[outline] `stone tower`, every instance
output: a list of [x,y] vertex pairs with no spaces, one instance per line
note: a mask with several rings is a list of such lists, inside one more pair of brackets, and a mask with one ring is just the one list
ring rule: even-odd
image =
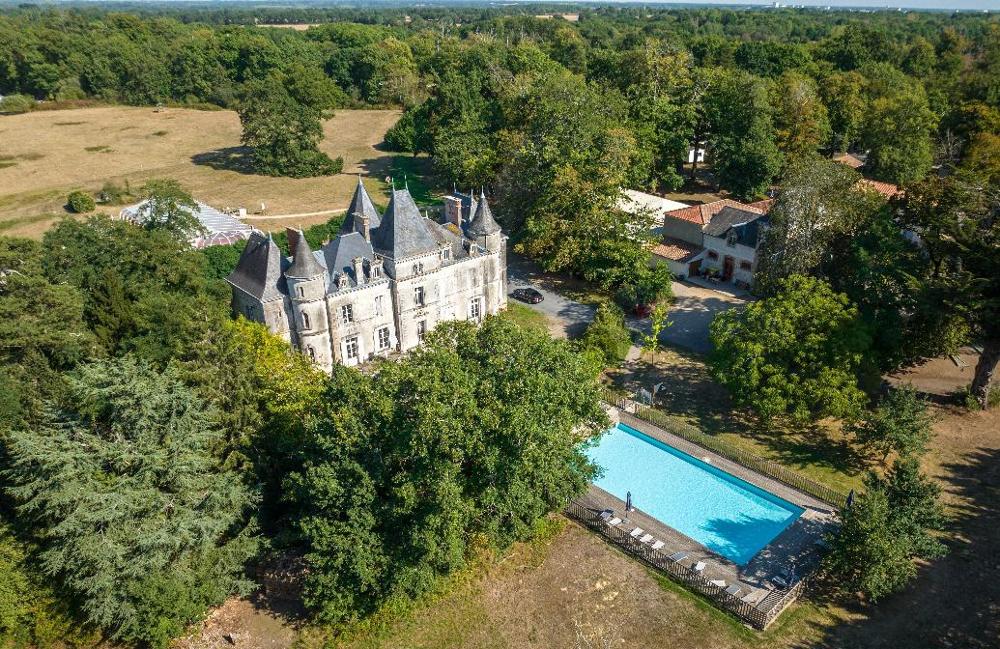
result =
[[285,272],[293,313],[293,329],[296,333],[299,348],[312,360],[329,372],[333,364],[333,356],[330,344],[329,319],[326,297],[326,269],[318,262],[302,232],[289,229],[288,233],[290,246],[293,254],[293,263]]

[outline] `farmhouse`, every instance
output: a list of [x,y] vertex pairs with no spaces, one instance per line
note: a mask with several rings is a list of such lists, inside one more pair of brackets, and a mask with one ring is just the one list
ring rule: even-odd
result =
[[506,238],[492,215],[485,196],[458,195],[447,197],[443,224],[421,215],[408,189],[393,190],[385,214],[379,214],[360,180],[338,236],[314,252],[300,230],[288,230],[291,257],[285,258],[272,238],[256,232],[250,237],[235,271],[227,278],[233,289],[233,311],[266,325],[327,371],[335,364],[356,365],[374,357],[413,349],[440,322],[455,320],[477,321],[506,307]]
[[756,253],[760,240],[760,234],[767,224],[766,214],[773,201],[765,200],[750,204],[743,204],[733,200],[724,199],[704,204],[684,207],[666,212],[663,217],[661,242],[653,249],[652,262],[666,264],[674,275],[680,278],[700,275],[709,272],[717,275],[724,281],[748,287],[752,282],[752,275],[756,267]]

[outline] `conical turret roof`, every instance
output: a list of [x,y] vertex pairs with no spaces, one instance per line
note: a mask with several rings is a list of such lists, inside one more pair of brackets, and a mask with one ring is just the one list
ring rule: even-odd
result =
[[421,214],[408,190],[393,190],[389,205],[378,228],[372,231],[371,236],[372,245],[375,249],[398,259],[438,249],[438,243],[429,230],[426,220]]
[[368,217],[369,221],[369,229],[376,229],[380,224],[381,218],[359,176],[356,188],[340,230],[340,234],[348,234],[355,231],[354,214],[358,213]]
[[258,231],[254,231],[249,237],[236,267],[227,278],[228,282],[248,294],[264,302],[279,298],[286,292],[284,279],[281,272],[282,259],[279,247],[271,238]]
[[299,236],[295,251],[293,264],[287,270],[284,274],[288,277],[303,279],[307,278],[311,278],[322,275],[325,271],[317,260],[310,247],[303,233],[299,230]]
[[502,230],[493,217],[485,196],[485,192],[481,192],[480,198],[477,202],[475,213],[468,227],[467,231],[470,236],[484,236],[498,233]]

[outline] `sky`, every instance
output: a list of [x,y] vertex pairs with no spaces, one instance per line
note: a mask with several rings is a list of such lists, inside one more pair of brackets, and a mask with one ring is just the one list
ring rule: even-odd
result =
[[[925,9],[940,9],[985,10],[1000,11],[1000,0],[777,0],[783,6],[896,8]],[[648,4],[672,4],[725,5],[754,5],[771,6],[775,0],[582,0],[603,4],[625,4],[635,2],[642,2]],[[454,2],[474,4],[478,0],[450,0]],[[296,2],[283,2],[276,0],[275,4],[294,6]],[[420,4],[421,0],[413,0],[413,4]],[[355,0],[359,4],[364,4],[364,0]],[[182,0],[157,0],[161,1],[184,1]]]

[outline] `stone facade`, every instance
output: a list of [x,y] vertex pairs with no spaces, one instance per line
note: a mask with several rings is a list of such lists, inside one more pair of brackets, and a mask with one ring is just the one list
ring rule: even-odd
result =
[[411,350],[440,322],[455,320],[477,320],[506,308],[506,238],[493,218],[484,195],[476,198],[459,194],[447,198],[443,224],[421,215],[407,189],[393,191],[385,214],[378,213],[360,180],[339,235],[314,252],[300,231],[288,230],[291,258],[283,257],[273,239],[258,232],[251,236],[237,266],[228,279],[233,288],[233,311],[266,325],[329,372],[335,363],[355,365],[375,357]]

